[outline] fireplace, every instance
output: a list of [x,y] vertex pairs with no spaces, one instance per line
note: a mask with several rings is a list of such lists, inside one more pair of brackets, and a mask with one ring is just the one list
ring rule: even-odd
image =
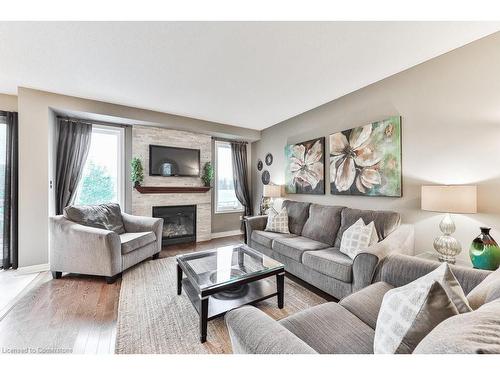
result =
[[196,242],[196,205],[180,205],[178,206],[159,206],[153,207],[152,217],[164,218],[163,228],[162,243],[163,246],[167,245],[192,242]]

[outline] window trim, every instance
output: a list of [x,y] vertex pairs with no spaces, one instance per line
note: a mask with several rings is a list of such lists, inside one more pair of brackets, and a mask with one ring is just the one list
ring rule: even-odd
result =
[[226,210],[218,210],[218,178],[217,174],[218,170],[218,145],[230,145],[230,143],[228,142],[215,140],[214,149],[215,155],[214,159],[215,163],[215,176],[214,181],[215,179],[214,188],[214,214],[229,214],[240,213],[244,212],[244,208],[238,200],[238,202],[241,208]]

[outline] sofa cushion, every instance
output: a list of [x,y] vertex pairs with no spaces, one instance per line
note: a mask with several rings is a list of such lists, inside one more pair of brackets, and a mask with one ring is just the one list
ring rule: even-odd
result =
[[474,288],[467,296],[471,308],[476,309],[482,305],[486,303],[490,302],[500,297],[500,269],[497,270],[488,275],[485,279]]
[[343,307],[336,303],[332,302],[315,306],[295,314],[280,321],[282,325],[319,353],[322,354],[366,354],[373,353],[373,346],[374,330],[364,323],[358,318]]
[[272,244],[273,240],[281,238],[288,238],[297,237],[296,235],[292,234],[288,234],[273,232],[269,232],[258,230],[253,230],[251,236],[251,240],[261,245],[269,248],[270,249],[272,248]]
[[268,218],[266,226],[265,231],[272,232],[289,234],[288,216],[286,208],[283,207],[279,212],[272,208],[269,211]]
[[500,354],[500,298],[480,307],[479,309],[472,312],[454,316],[442,322],[436,327],[418,344],[413,353],[418,354],[445,354],[449,353],[458,354],[476,354],[483,353]]
[[326,243],[333,246],[338,231],[340,227],[341,219],[341,212],[344,207],[338,206],[327,206],[315,204],[311,204],[309,208],[309,216],[302,230],[302,235],[320,242]]
[[340,252],[338,248],[328,248],[316,251],[308,251],[303,254],[302,259],[302,263],[312,269],[322,274],[336,279],[342,281],[350,283],[352,280],[352,272],[353,260],[346,255]]
[[124,233],[120,235],[121,246],[121,250],[122,254],[126,254],[136,250],[146,245],[156,241],[156,235],[152,232],[139,232],[135,233]]
[[328,247],[329,245],[310,239],[306,237],[298,236],[290,238],[278,238],[273,241],[272,246],[273,250],[298,262],[302,262],[302,254],[307,251],[314,250],[318,250],[323,249]]
[[118,234],[126,233],[125,232],[119,204],[115,203],[109,203],[107,204],[80,206],[69,206],[64,208],[63,212],[63,216],[69,220],[83,225],[113,231]]
[[340,247],[342,236],[345,230],[351,226],[360,218],[366,223],[374,222],[379,240],[380,242],[399,226],[401,221],[399,213],[388,211],[381,211],[363,210],[348,208],[344,208],[341,213],[341,225],[337,234],[334,246],[336,247]]
[[285,200],[283,203],[282,207],[286,207],[288,214],[289,228],[290,232],[297,235],[301,235],[303,227],[307,220],[309,215],[309,209],[310,203],[306,202],[300,202]]
[[341,300],[339,304],[358,317],[362,321],[373,329],[375,329],[377,319],[385,292],[394,288],[390,284],[383,282],[378,282],[362,289],[357,292],[350,295]]

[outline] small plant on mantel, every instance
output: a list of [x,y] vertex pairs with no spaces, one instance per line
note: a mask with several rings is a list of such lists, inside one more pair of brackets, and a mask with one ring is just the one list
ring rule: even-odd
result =
[[210,187],[212,182],[214,178],[214,171],[213,167],[210,162],[206,162],[203,169],[203,174],[201,178],[205,186],[206,187]]
[[135,189],[136,188],[141,185],[141,184],[144,180],[144,172],[141,159],[138,157],[134,157],[131,161],[131,180],[134,184]]

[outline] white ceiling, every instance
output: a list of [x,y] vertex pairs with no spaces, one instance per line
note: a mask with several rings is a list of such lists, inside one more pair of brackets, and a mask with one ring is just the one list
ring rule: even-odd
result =
[[500,22],[117,22],[12,23],[0,22],[0,92],[14,95],[21,86],[175,114],[255,129],[263,129],[484,36],[500,30]]

